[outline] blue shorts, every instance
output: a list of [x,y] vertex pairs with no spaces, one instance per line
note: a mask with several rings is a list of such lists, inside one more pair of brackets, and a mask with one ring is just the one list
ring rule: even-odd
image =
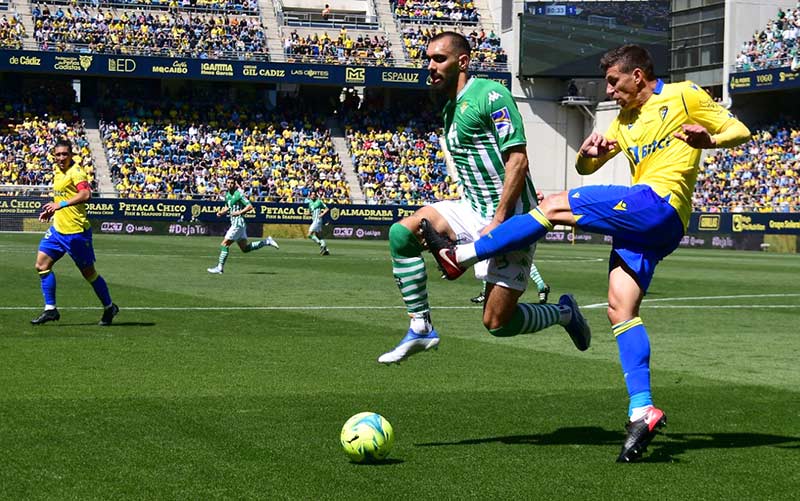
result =
[[669,204],[667,199],[660,196],[647,185],[622,186],[610,185],[580,187],[569,191],[569,202],[579,228],[585,231],[613,236],[612,254],[609,261],[610,270],[615,263],[615,253],[635,274],[638,282],[645,293],[649,286],[657,263],[677,248],[684,234],[683,224],[676,210]]
[[72,234],[60,234],[54,227],[50,227],[45,234],[40,242],[38,250],[48,255],[56,262],[66,253],[72,258],[78,268],[82,270],[94,264],[95,262],[95,256],[92,243],[92,233],[90,228],[80,233]]

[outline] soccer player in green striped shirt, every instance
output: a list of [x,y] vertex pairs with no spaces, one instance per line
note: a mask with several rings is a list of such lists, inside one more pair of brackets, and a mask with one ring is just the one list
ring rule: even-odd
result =
[[245,253],[268,246],[278,249],[278,245],[271,236],[257,242],[249,243],[246,231],[246,223],[244,215],[254,209],[251,203],[237,187],[237,180],[229,176],[226,182],[225,207],[216,213],[219,218],[229,213],[231,225],[223,239],[220,249],[220,253],[217,266],[206,269],[211,274],[222,274],[229,252],[230,247],[235,241],[241,250]]
[[[445,138],[463,188],[462,200],[440,202],[424,207],[390,227],[389,238],[394,276],[411,320],[407,333],[396,347],[378,358],[379,364],[399,363],[415,353],[437,348],[439,337],[431,322],[425,265],[421,254],[424,247],[420,237],[421,231],[431,237],[440,232],[457,242],[472,242],[515,214],[523,214],[536,207],[536,192],[529,171],[523,122],[510,92],[498,82],[469,76],[470,46],[466,38],[456,32],[443,32],[432,38],[427,49],[431,87],[449,99],[443,110]],[[484,261],[475,266],[475,277],[488,282],[482,322],[491,335],[503,337],[535,332],[556,324],[564,326],[577,347],[582,351],[589,347],[591,332],[571,294],[562,296],[558,304],[519,304],[518,300],[525,290],[535,245]]]
[[320,246],[320,255],[329,255],[330,253],[327,247],[325,240],[321,238],[323,222],[323,218],[330,211],[327,206],[318,196],[317,192],[313,190],[309,193],[309,198],[306,200],[307,206],[311,214],[312,222],[308,229],[307,237],[315,242]]

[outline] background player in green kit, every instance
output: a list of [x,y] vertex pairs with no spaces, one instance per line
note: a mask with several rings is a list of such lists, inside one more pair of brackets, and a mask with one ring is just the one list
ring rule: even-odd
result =
[[[525,134],[521,117],[511,94],[503,85],[491,80],[469,77],[470,44],[461,34],[444,31],[430,40],[427,50],[431,88],[448,99],[443,111],[445,139],[456,168],[463,195],[459,201],[442,201],[422,208],[390,227],[389,236],[393,273],[411,320],[407,334],[394,349],[380,356],[377,362],[387,364],[402,362],[411,355],[437,347],[439,337],[431,322],[427,290],[427,275],[421,253],[423,249],[419,234],[435,236],[442,232],[458,242],[472,242],[515,214],[523,214],[537,206],[536,193],[528,167]],[[535,245],[481,262],[475,269],[476,278],[488,282],[483,312],[483,325],[494,336],[505,337],[534,332],[556,324],[563,325],[580,351],[589,348],[591,333],[571,295],[563,295],[558,304],[519,304],[518,300],[525,290]]]
[[237,180],[229,177],[226,182],[225,207],[216,213],[219,218],[227,213],[230,217],[231,225],[222,242],[217,266],[206,269],[211,274],[222,274],[224,266],[228,256],[230,247],[235,241],[241,250],[246,253],[266,246],[270,246],[279,249],[278,245],[271,236],[256,242],[248,243],[244,214],[255,209],[251,203],[237,187]]
[[319,198],[316,191],[310,191],[309,197],[306,201],[312,218],[312,222],[309,227],[307,237],[315,242],[320,246],[320,255],[330,255],[325,240],[321,238],[321,234],[324,216],[330,211],[325,203]]

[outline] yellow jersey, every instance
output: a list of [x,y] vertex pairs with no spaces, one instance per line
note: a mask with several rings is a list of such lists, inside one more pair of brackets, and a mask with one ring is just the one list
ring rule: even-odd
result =
[[[54,202],[58,203],[68,200],[76,195],[80,189],[90,189],[87,176],[79,166],[74,164],[66,171],[62,171],[59,166],[54,166]],[[90,227],[85,203],[65,207],[55,211],[53,224],[57,232],[64,234],[70,234],[81,233]]]
[[632,176],[632,184],[646,184],[675,207],[686,229],[692,209],[691,200],[697,177],[701,151],[674,137],[684,124],[699,124],[706,128],[712,136],[724,128],[729,121],[736,120],[733,114],[717,103],[701,88],[690,81],[668,84],[658,80],[653,94],[641,108],[621,111],[609,127],[604,137],[618,141],[617,150],[625,154],[629,162]]

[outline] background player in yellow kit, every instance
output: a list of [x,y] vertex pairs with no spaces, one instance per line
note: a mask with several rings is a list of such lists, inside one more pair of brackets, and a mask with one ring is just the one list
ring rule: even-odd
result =
[[54,147],[55,166],[53,175],[54,187],[54,201],[45,205],[39,216],[40,221],[47,221],[53,218],[53,224],[47,231],[40,242],[35,267],[39,274],[46,308],[39,316],[30,322],[35,325],[61,319],[56,306],[56,281],[52,267],[65,253],[69,254],[85,279],[90,282],[104,309],[99,325],[109,326],[120,309],[112,301],[106,282],[97,272],[94,267],[95,257],[92,242],[92,232],[87,216],[86,203],[91,197],[91,187],[83,170],[73,162],[72,143],[65,139],[58,139]]

